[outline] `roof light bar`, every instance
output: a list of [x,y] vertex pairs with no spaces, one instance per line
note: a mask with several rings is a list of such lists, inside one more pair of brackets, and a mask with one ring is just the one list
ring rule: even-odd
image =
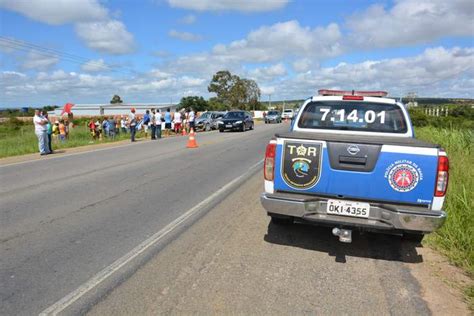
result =
[[386,97],[389,93],[385,91],[358,91],[354,90],[350,91],[342,90],[336,90],[322,89],[317,91],[320,96],[347,96],[378,97]]

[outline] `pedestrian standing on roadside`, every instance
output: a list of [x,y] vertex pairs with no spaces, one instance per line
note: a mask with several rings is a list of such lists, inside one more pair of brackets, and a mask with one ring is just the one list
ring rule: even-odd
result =
[[170,136],[170,132],[171,128],[172,117],[170,112],[170,108],[167,108],[167,110],[165,114],[164,113],[165,125],[165,136]]
[[108,117],[107,116],[103,118],[102,124],[103,136],[108,137],[109,135],[110,128],[108,120]]
[[120,121],[122,131],[125,135],[127,132],[127,121],[125,117],[123,115]]
[[181,131],[181,126],[182,122],[181,113],[178,111],[176,111],[174,115],[174,129],[176,134],[179,135]]
[[109,129],[108,136],[113,140],[115,140],[116,134],[116,122],[113,116],[111,116],[110,118],[109,116],[108,123]]
[[38,139],[38,144],[40,155],[45,155],[50,154],[50,150],[48,146],[47,131],[47,125],[48,121],[41,115],[41,111],[39,110],[35,110],[35,115],[33,119],[34,124],[35,128],[35,133]]
[[64,120],[65,130],[65,139],[68,140],[69,138],[70,126],[70,122],[69,124],[68,119],[66,119]]
[[102,125],[98,118],[96,122],[95,121],[96,130],[96,134],[99,140],[102,140]]
[[142,124],[145,135],[145,139],[147,138],[149,125],[150,121],[150,111],[148,110],[147,109],[143,118],[143,122]]
[[59,122],[57,119],[54,123],[53,127],[52,125],[52,131],[53,141],[56,145],[58,143],[59,133],[60,135],[59,126]]
[[121,135],[120,134],[120,128],[121,124],[120,120],[120,116],[116,116],[115,119],[116,124],[115,127],[115,131],[117,136]]
[[160,111],[160,109],[157,109],[155,116],[156,128],[156,138],[159,139],[161,138],[162,124],[163,120],[164,120]]
[[50,149],[50,153],[53,153],[52,144],[52,125],[49,119],[48,115],[46,111],[43,111],[43,115],[44,117],[48,122],[46,126],[47,126],[48,145],[49,149]]
[[190,130],[196,131],[195,130],[195,113],[191,107],[189,110],[189,116],[188,121],[189,119],[189,124]]
[[[90,132],[91,135],[94,140],[97,138],[96,130],[96,126],[94,121],[92,117],[88,125]],[[58,122],[57,122],[58,124],[60,123]]]
[[156,122],[155,109],[152,109],[151,112],[150,119],[151,135],[151,139],[154,140],[156,139]]
[[59,140],[62,142],[60,143],[64,143],[66,139],[66,127],[64,123],[64,120],[61,119],[59,125],[59,130],[60,134],[59,135]]
[[137,124],[135,112],[135,108],[131,108],[131,111],[128,117],[128,120],[130,132],[131,138],[131,142],[135,142],[136,126]]

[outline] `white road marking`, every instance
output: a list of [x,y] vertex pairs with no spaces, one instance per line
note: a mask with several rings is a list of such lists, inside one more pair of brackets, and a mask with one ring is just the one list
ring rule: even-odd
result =
[[94,288],[116,272],[122,268],[159,241],[168,234],[205,206],[209,204],[221,194],[243,179],[250,176],[259,165],[263,164],[263,159],[252,166],[251,166],[247,172],[236,178],[215,192],[207,198],[177,218],[162,229],[141,243],[129,252],[98,273],[75,290],[64,297],[40,313],[39,316],[52,315],[57,315],[75,302],[88,292]]

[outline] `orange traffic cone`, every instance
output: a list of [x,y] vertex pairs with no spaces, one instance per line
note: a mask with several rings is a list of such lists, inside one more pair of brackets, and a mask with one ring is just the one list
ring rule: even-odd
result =
[[186,129],[184,126],[182,129],[182,136],[187,136]]
[[198,148],[198,146],[195,138],[195,134],[193,129],[191,129],[189,135],[188,143],[187,144],[187,148]]

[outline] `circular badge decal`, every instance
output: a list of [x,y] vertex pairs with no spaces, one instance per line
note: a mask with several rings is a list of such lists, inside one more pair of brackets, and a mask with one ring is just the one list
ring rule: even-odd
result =
[[420,177],[417,169],[412,166],[408,164],[398,164],[393,167],[389,172],[388,176],[388,180],[391,187],[395,190],[399,192],[408,192],[414,189],[417,185]]

